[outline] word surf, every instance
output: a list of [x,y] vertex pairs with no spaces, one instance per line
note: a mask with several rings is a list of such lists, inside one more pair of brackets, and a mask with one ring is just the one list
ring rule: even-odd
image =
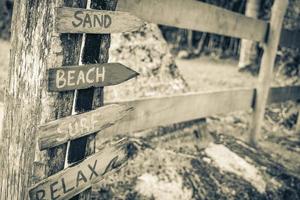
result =
[[70,116],[63,118],[41,125],[38,130],[39,134],[39,145],[41,150],[48,148],[51,146],[56,145],[56,146],[64,143],[70,140],[79,138],[97,132],[101,131],[113,125],[122,119],[128,114],[132,111],[132,108],[126,105],[110,104],[89,112],[84,113]]

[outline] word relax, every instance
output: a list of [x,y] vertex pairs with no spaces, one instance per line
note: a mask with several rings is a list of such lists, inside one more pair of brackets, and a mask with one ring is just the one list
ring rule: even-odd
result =
[[66,87],[75,86],[77,86],[81,84],[91,84],[95,83],[104,82],[105,78],[105,67],[102,68],[102,71],[100,68],[94,67],[90,69],[87,72],[83,70],[78,71],[74,70],[70,70],[66,71],[62,70],[57,70],[56,75],[56,86],[58,89]]
[[111,26],[112,20],[110,15],[106,14],[101,15],[97,14],[93,14],[91,17],[88,13],[84,14],[83,11],[76,11],[74,14],[75,21],[72,21],[72,25],[77,28],[77,27],[81,26],[85,28],[86,27],[90,28],[95,27],[102,27],[107,28]]
[[[86,164],[83,162],[79,168],[75,166],[76,169],[69,169],[72,170],[60,176],[60,178],[56,180],[52,179],[47,181],[44,185],[41,185],[37,188],[30,191],[30,195],[31,199],[40,200],[47,200],[49,199],[54,200],[61,199],[65,199],[66,196],[71,197],[75,195],[82,190],[90,186],[93,182],[102,178],[106,174],[110,171],[118,167],[118,164],[117,164],[119,156],[117,155],[113,155],[103,159],[100,158],[92,159],[93,161]],[[106,157],[106,155],[100,155],[96,157]],[[114,152],[106,152],[112,154]]]

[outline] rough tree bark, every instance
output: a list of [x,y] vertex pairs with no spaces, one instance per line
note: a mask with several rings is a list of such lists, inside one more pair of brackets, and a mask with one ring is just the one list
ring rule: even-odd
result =
[[[5,99],[6,109],[3,126],[3,130],[0,136],[0,199],[11,200],[9,199],[19,200],[28,199],[28,187],[40,180],[63,169],[66,153],[66,144],[51,149],[47,152],[40,152],[37,147],[37,125],[47,122],[66,116],[71,115],[74,96],[74,92],[52,93],[47,93],[46,69],[79,63],[82,40],[82,34],[67,34],[59,35],[54,32],[53,21],[54,23],[54,11],[56,7],[66,6],[73,7],[85,7],[87,1],[83,0],[42,0],[38,1],[30,0],[26,1],[16,0],[14,3],[14,13],[12,21],[12,28],[10,66],[10,73],[7,93]],[[101,41],[109,41],[109,37],[105,36],[101,36],[99,40],[93,44],[97,46],[99,51],[94,52],[99,54],[95,56],[91,62],[88,57],[83,63],[88,63],[98,61],[101,62],[107,61],[109,42],[98,43]],[[91,107],[96,107],[101,105],[101,89],[94,89],[99,92],[90,91],[92,98]],[[97,0],[96,2],[102,5],[108,5],[109,0]],[[87,137],[85,142],[88,150],[90,143]],[[80,102],[79,98],[76,102],[76,108],[79,108]],[[84,156],[92,153],[92,149],[91,152],[85,151]],[[85,107],[77,112],[90,109]],[[86,43],[91,43],[87,36]]]
[[[240,69],[243,68],[256,64],[257,54],[257,42],[243,39],[241,43],[240,57],[238,66]],[[254,18],[258,18],[260,7],[261,0],[247,0],[245,15]]]

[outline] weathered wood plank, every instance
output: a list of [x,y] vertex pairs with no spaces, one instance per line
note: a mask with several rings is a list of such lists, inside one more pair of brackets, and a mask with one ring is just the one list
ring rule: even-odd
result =
[[257,20],[234,12],[205,3],[192,0],[163,0],[165,1],[157,0],[138,0],[140,1],[132,0],[123,0],[118,2],[117,10],[128,12],[146,21],[166,25],[206,32],[246,39],[262,42],[264,42],[267,34],[267,22],[261,20]]
[[[150,98],[145,98],[136,100],[116,102],[109,102],[108,105],[112,105],[116,104],[134,109],[125,116],[110,127],[106,128],[105,130],[101,130],[101,134],[109,135],[122,132],[123,133],[138,131],[161,126],[203,118],[219,114],[227,114],[232,112],[252,109],[255,90],[253,89],[238,89],[234,90],[229,90],[200,93],[192,93],[174,96]],[[281,87],[271,88],[268,100],[268,104],[277,103],[291,100],[293,101],[300,100],[300,86],[294,86],[290,87]],[[58,142],[53,143],[47,142],[46,145],[42,145],[41,149],[50,148]],[[48,141],[49,136],[42,139]],[[55,139],[55,134],[51,133],[51,134]],[[67,142],[62,140],[59,143]]]
[[298,109],[298,116],[297,121],[295,126],[295,130],[296,134],[298,134],[300,137],[300,102],[299,100],[297,105]]
[[239,90],[220,91],[214,92],[185,94],[176,96],[149,98],[123,102],[113,102],[128,106],[135,108],[129,115],[125,117],[115,125],[101,132],[101,134],[110,135],[116,133],[132,132],[166,125],[198,119],[218,114],[228,114],[226,113],[242,110],[250,110],[252,106],[252,101],[254,93],[254,89],[237,89]]
[[116,169],[118,169],[126,163],[129,158],[127,147],[129,143],[126,141],[121,141],[116,144],[112,145],[89,157],[79,164],[68,168],[38,183],[32,187],[29,191],[30,198],[33,200],[54,199],[56,200],[69,199],[91,187],[94,184],[102,180],[106,174]]
[[119,84],[137,76],[138,73],[123,65],[119,63],[109,63],[105,64],[99,64],[79,66],[70,66],[63,68],[54,68],[48,70],[48,90],[53,92],[64,91],[79,89],[84,89],[92,87],[99,87],[115,85]]
[[256,146],[257,140],[259,140],[261,136],[260,134],[262,125],[264,119],[264,115],[268,97],[269,93],[269,89],[272,81],[273,70],[275,62],[276,54],[278,48],[281,30],[284,17],[288,4],[288,0],[275,0],[272,9],[268,39],[264,47],[264,53],[262,59],[261,64],[258,81],[257,90],[255,98],[255,102],[252,123],[252,125],[249,136],[249,142],[252,146]]
[[291,86],[287,87],[280,87],[270,88],[270,89],[268,97],[268,104],[274,103],[278,103],[288,101],[296,101],[300,99],[300,86]]
[[300,30],[293,30],[283,29],[281,34],[280,41],[280,46],[290,48],[300,48]]
[[[133,107],[134,111],[113,126],[101,132],[101,134],[109,135],[122,132],[133,132],[155,127],[169,125],[175,123],[193,120],[220,114],[226,114],[237,111],[248,110],[252,108],[254,93],[254,89],[239,89],[235,90],[188,94],[167,97],[149,98],[120,102],[110,102]],[[296,87],[280,87],[271,89],[269,97],[268,104],[276,103],[291,100],[300,100],[300,93],[292,93],[300,90],[300,86]],[[279,97],[276,95],[281,95],[284,94],[284,97]]]
[[89,33],[93,34],[106,33],[110,33],[129,32],[134,31],[140,28],[144,23],[138,18],[126,12],[114,11],[98,10],[88,9],[72,8],[65,7],[61,8],[56,8],[56,31],[59,33]]
[[40,126],[38,131],[39,135],[39,146],[41,150],[62,144],[70,140],[73,140],[105,129],[111,126],[119,121],[131,112],[132,108],[128,107],[124,105],[107,105],[109,106],[102,107],[95,110],[77,115],[68,116],[62,119],[56,120]]

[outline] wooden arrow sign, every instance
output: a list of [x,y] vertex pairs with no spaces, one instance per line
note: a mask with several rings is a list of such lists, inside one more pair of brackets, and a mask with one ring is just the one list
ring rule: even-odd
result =
[[105,106],[92,111],[77,115],[70,116],[50,122],[46,124],[40,126],[38,131],[39,133],[39,146],[41,150],[47,149],[49,147],[57,146],[66,142],[72,140],[103,130],[113,125],[118,121],[119,121],[127,115],[134,109],[125,105],[112,104],[112,105]]
[[100,87],[114,85],[121,83],[130,79],[137,76],[138,73],[123,65],[118,63],[108,63],[104,64],[99,64],[80,66],[70,66],[62,68],[54,68],[48,70],[48,90],[52,92],[64,91],[71,90],[80,89],[84,89],[92,87]]
[[93,34],[108,33],[129,32],[134,31],[140,28],[144,23],[138,18],[126,12],[114,11],[96,10],[88,9],[72,8],[64,7],[62,8],[56,8],[56,31],[59,33],[89,33]]
[[102,180],[106,174],[107,174],[118,169],[126,163],[129,158],[127,147],[130,142],[123,140],[114,145],[108,147],[104,149],[100,152],[95,154],[77,165],[66,169],[44,180],[32,187],[29,191],[29,195],[31,200],[47,200],[54,199],[56,200],[69,199],[73,197],[83,191],[89,188],[94,184]]

